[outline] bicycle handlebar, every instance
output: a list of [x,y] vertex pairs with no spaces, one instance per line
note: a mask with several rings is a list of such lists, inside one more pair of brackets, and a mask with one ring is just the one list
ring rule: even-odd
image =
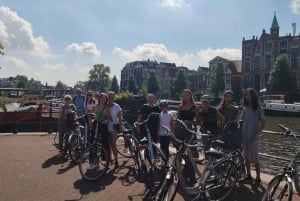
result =
[[284,132],[275,131],[263,130],[262,133],[266,134],[281,135],[287,137],[292,137],[296,139],[298,143],[299,141],[300,143],[300,135],[297,135],[297,132],[296,132],[285,126],[281,124],[278,124],[278,125]]
[[134,126],[136,127],[137,125],[141,125],[147,123],[149,120],[151,116],[157,116],[161,114],[159,113],[151,112],[153,113],[151,113],[146,117],[148,118],[141,122],[134,122]]

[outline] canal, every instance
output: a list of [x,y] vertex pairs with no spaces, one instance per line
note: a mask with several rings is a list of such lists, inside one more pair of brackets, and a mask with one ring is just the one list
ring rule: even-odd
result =
[[[295,139],[267,134],[263,134],[261,137],[260,152],[265,153],[286,159],[292,158],[295,153],[296,149],[300,147],[300,143],[298,143]],[[278,131],[282,131],[278,126],[278,124],[282,124],[295,131],[300,135],[300,117],[278,117],[266,116],[266,126],[265,130]],[[261,164],[261,168],[262,172],[273,175],[281,171],[283,167],[288,163],[278,159],[272,159],[265,157],[261,156],[260,158]]]

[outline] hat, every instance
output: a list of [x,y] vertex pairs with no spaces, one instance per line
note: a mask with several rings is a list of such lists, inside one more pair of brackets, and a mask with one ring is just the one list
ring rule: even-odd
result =
[[209,95],[203,95],[201,98],[201,102],[204,101],[209,102],[207,101],[211,101],[209,99]]
[[161,107],[168,106],[168,102],[165,100],[161,100],[159,104],[160,106]]

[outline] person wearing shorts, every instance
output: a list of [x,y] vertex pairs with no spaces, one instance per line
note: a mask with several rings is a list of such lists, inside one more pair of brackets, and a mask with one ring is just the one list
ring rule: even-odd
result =
[[258,100],[258,96],[255,90],[251,88],[247,88],[244,94],[243,101],[244,108],[242,115],[242,120],[243,120],[242,124],[243,144],[242,142],[243,154],[245,159],[245,163],[247,176],[239,181],[244,182],[249,182],[254,183],[251,175],[251,164],[254,164],[256,173],[256,178],[254,184],[255,188],[261,186],[260,172],[259,153],[259,138],[261,133],[265,126],[265,118],[263,110],[260,106]]

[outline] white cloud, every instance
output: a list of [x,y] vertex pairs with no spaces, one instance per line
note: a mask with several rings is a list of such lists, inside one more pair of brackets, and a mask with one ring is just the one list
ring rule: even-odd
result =
[[67,46],[66,50],[69,51],[83,55],[85,55],[95,57],[101,56],[101,51],[98,50],[95,43],[89,42],[84,42],[81,44],[73,43]]
[[68,69],[67,68],[64,64],[59,63],[57,64],[51,64],[47,63],[42,66],[43,69],[57,72],[59,71],[60,72],[64,72]]
[[[205,61],[207,63],[214,58],[214,57],[219,56],[229,60],[241,60],[241,56],[242,54],[241,50],[237,49],[224,48],[222,49],[215,49],[209,48],[205,50],[201,50],[197,52],[197,56],[199,57],[201,62]],[[209,64],[205,64],[207,65]]]
[[16,50],[20,50],[26,52],[28,52],[34,56],[46,58],[47,57],[54,57],[49,52],[49,47],[46,41],[41,37],[34,37],[32,28],[31,24],[18,16],[18,14],[7,7],[0,7],[0,41],[4,41],[3,42],[4,47],[12,51]]
[[[24,70],[28,69],[29,66],[28,65],[25,61],[22,60],[12,56],[10,56],[4,55],[6,56],[1,56],[1,58],[2,62],[0,62],[1,67],[4,69],[5,68],[13,68],[15,69]],[[3,61],[3,64],[1,64],[2,63]]]
[[162,4],[161,2],[162,7],[176,8],[180,8],[188,4],[183,0],[162,0]]
[[176,63],[177,67],[182,65],[187,67],[191,69],[196,69],[199,65],[208,67],[208,62],[218,55],[226,59],[233,60],[241,60],[241,50],[237,49],[231,49],[227,48],[219,49],[213,49],[209,48],[205,50],[201,50],[195,53],[185,53],[182,55],[177,54],[179,53],[169,51],[165,45],[161,44],[154,44],[146,43],[141,45],[140,45],[135,48],[131,51],[121,49],[117,47],[113,49],[113,54],[117,55],[125,59],[129,62],[137,60],[145,60],[149,59],[151,60],[155,60],[159,62],[165,62]]
[[292,0],[290,4],[290,8],[291,8],[294,14],[299,14],[300,12],[300,0]]

